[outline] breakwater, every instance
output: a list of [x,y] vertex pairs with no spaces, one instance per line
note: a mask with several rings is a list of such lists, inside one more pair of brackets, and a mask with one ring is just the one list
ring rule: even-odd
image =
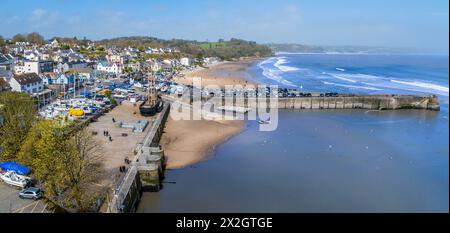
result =
[[217,106],[233,106],[252,109],[259,107],[261,107],[261,102],[265,102],[266,106],[269,107],[283,109],[359,109],[382,110],[413,109],[418,109],[439,111],[440,107],[438,97],[433,95],[345,95],[341,94],[336,96],[321,96],[299,97],[257,97],[221,97],[205,98],[202,100]]
[[169,115],[170,109],[169,103],[164,103],[164,107],[153,123],[150,130],[142,141],[138,143],[134,151],[135,156],[133,158],[129,168],[123,178],[116,187],[113,192],[113,196],[108,204],[107,212],[112,213],[124,213],[135,212],[143,191],[158,191],[161,187],[161,181],[164,176],[165,161],[164,152],[159,143],[167,119]]

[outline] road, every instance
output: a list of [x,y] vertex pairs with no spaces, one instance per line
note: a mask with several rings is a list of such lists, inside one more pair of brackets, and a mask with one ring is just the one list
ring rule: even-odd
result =
[[52,212],[46,208],[47,206],[43,199],[35,201],[30,199],[20,199],[18,196],[20,189],[10,186],[4,183],[0,182],[0,213],[47,213]]

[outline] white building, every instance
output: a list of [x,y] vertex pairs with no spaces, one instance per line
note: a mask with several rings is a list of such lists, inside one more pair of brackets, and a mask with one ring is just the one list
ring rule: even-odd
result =
[[27,60],[34,61],[38,61],[40,57],[40,53],[35,49],[33,50],[28,50],[24,52],[24,58]]
[[187,57],[184,57],[180,59],[180,61],[181,65],[186,66],[191,66],[192,62],[192,61],[191,59]]
[[221,60],[217,57],[207,57],[203,59],[206,64],[213,64],[218,62]]
[[10,81],[9,84],[12,90],[18,92],[22,92],[31,94],[34,93],[38,93],[44,90],[44,85],[42,79],[35,73],[26,73],[28,74],[14,75],[13,77]]
[[15,72],[16,74],[29,73],[33,73],[40,74],[46,72],[53,72],[53,62],[51,61],[24,61],[23,65],[16,65],[15,68]]
[[122,67],[116,63],[112,63],[103,61],[100,61],[97,65],[96,70],[101,72],[112,73],[117,75],[122,73]]
[[59,48],[60,46],[59,42],[55,39],[50,43],[50,46],[53,48]]

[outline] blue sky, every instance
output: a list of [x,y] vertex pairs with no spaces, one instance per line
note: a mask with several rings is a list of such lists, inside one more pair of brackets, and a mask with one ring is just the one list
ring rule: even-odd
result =
[[341,45],[428,48],[448,51],[449,35],[449,21],[448,0],[296,0],[179,0],[153,0],[149,1],[127,0],[99,0],[91,1],[79,0],[75,1],[65,0],[13,0],[0,3],[0,13],[3,17],[0,21],[0,36],[9,37],[15,34],[36,31],[48,38],[55,36],[74,36],[95,39],[109,38],[118,36],[149,35],[167,39],[174,38],[215,41],[219,38],[227,39],[232,37],[256,41],[262,43],[273,42],[280,43],[289,42],[316,45]]

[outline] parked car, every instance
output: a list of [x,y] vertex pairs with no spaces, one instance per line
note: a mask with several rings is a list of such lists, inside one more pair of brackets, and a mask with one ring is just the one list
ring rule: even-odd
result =
[[23,199],[32,199],[37,200],[43,197],[43,191],[40,189],[35,187],[31,187],[23,190],[19,193],[19,197]]

